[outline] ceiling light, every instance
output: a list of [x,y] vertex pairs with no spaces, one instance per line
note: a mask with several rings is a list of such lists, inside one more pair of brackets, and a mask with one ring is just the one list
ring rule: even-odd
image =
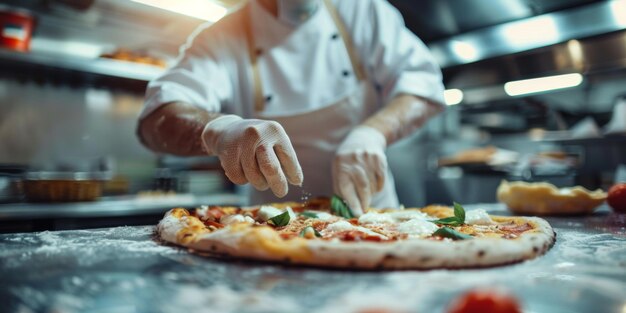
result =
[[614,19],[617,24],[624,26],[626,26],[626,0],[621,0],[617,1],[613,1],[611,4],[611,9],[613,16]]
[[478,60],[478,51],[475,46],[467,42],[455,40],[451,42],[451,48],[455,54],[458,58],[465,62],[472,62]]
[[463,93],[461,90],[457,89],[449,89],[444,91],[444,98],[447,105],[455,105],[460,103],[463,99]]
[[537,45],[551,44],[558,40],[559,36],[559,32],[554,19],[550,16],[538,16],[533,18],[512,23],[502,26],[502,34],[507,43],[515,47],[519,47],[521,48],[529,46],[533,47]]
[[583,80],[583,75],[576,73],[568,74],[544,77],[522,80],[507,82],[504,86],[505,92],[510,96],[516,96],[553,90],[574,87],[580,85]]
[[584,66],[584,53],[583,48],[580,42],[580,41],[574,39],[567,42],[567,45],[566,45],[570,55],[572,63],[576,69],[582,69]]
[[226,8],[208,0],[132,0],[132,1],[166,10],[185,15],[212,22],[217,21],[227,14],[227,10]]

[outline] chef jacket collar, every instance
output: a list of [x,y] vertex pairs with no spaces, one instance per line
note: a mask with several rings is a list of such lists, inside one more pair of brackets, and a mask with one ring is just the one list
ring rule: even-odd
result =
[[320,4],[321,6],[309,19],[298,26],[293,26],[286,23],[282,22],[262,5],[259,2],[259,0],[250,1],[250,8],[252,23],[252,29],[255,43],[257,47],[263,50],[278,45],[289,36],[293,36],[302,33],[309,33],[313,31],[317,32],[325,28],[323,22],[322,16],[326,14],[327,9],[323,1]]

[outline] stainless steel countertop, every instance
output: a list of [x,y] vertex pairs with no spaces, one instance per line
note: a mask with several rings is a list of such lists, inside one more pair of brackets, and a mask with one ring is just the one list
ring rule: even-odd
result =
[[[462,292],[475,287],[485,287],[509,290],[520,299],[526,312],[626,312],[626,215],[612,214],[604,207],[590,217],[547,218],[557,231],[557,243],[547,254],[536,259],[517,264],[488,269],[415,271],[363,272],[287,267],[273,264],[214,259],[193,254],[184,249],[162,244],[153,238],[153,226],[0,235],[0,301],[2,309],[12,312],[355,312],[372,307],[396,309],[405,312],[443,312],[449,301]],[[502,205],[488,204],[484,205],[467,205],[468,209],[483,207],[494,213],[506,213]]]
[[0,220],[15,220],[24,219],[100,217],[125,216],[162,213],[173,207],[195,207],[206,204],[233,205],[243,205],[244,197],[231,193],[223,193],[204,196],[196,196],[189,194],[179,194],[163,196],[136,196],[106,197],[97,201],[72,203],[22,203],[0,204]]

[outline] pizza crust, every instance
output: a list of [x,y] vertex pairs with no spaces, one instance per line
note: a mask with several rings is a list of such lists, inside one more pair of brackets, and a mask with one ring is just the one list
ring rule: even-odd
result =
[[198,251],[240,258],[313,266],[370,270],[379,269],[420,269],[485,267],[512,263],[534,258],[546,252],[555,242],[555,234],[550,225],[543,219],[532,217],[493,217],[501,220],[527,222],[534,226],[533,230],[522,233],[518,238],[512,239],[491,238],[487,237],[456,241],[444,240],[409,239],[390,242],[348,242],[336,240],[306,239],[298,237],[284,240],[272,227],[247,224],[234,224],[212,232],[205,232],[189,235],[197,229],[195,219],[177,209],[170,210],[157,227],[160,237],[166,241]]
[[517,214],[540,215],[569,215],[590,214],[605,201],[607,195],[601,190],[590,191],[580,186],[560,189],[553,185],[545,182],[535,183],[502,181],[497,190],[497,197],[499,201],[505,203],[509,209]]

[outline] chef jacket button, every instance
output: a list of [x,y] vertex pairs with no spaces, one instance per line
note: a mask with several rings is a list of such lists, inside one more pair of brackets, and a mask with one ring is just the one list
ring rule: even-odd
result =
[[261,56],[263,54],[263,50],[262,48],[258,48],[255,50],[255,54],[258,56]]
[[272,95],[267,95],[265,98],[265,102],[270,102],[272,99]]
[[336,40],[340,37],[339,36],[337,33],[333,33],[331,37],[331,39]]
[[348,70],[344,70],[342,73],[342,74],[344,77],[348,77],[350,74],[350,72]]

